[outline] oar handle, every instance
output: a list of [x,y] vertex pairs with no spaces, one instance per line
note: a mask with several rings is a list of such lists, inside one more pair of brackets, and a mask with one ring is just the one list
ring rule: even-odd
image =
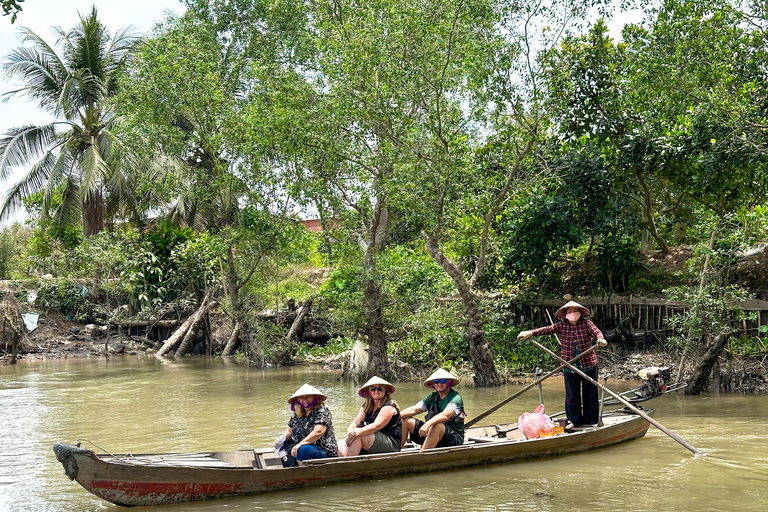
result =
[[563,364],[586,380],[602,389],[623,404],[628,408],[648,421],[673,439],[696,455],[703,453],[684,440],[677,434],[668,429],[660,423],[641,410],[636,407],[619,395],[609,389],[590,377],[562,358],[531,338],[529,341],[546,352],[556,360]]
[[[548,373],[542,377],[527,385],[517,392],[484,412],[479,414],[471,420],[465,423],[465,428],[469,428],[481,420],[524,393],[533,387],[565,368],[565,364],[561,364],[558,368]],[[597,345],[594,345],[587,350],[577,356],[570,361],[571,364],[576,362],[598,348]]]

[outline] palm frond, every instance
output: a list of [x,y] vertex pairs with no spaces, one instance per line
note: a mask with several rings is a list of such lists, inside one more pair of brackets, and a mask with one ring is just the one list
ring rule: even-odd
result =
[[13,216],[21,210],[23,206],[23,199],[44,189],[56,164],[58,157],[52,152],[48,150],[31,168],[25,175],[9,188],[5,195],[2,206],[0,209],[0,220],[7,220]]
[[30,99],[38,103],[41,108],[54,115],[58,113],[58,99],[61,87],[65,74],[52,63],[52,59],[40,52],[35,48],[21,46],[14,49],[5,57],[3,64],[4,73],[7,79],[24,85],[7,93],[3,96],[8,98],[20,95],[25,95]]
[[22,167],[39,158],[48,150],[54,149],[63,142],[57,135],[56,127],[57,123],[52,123],[42,126],[35,126],[29,125],[16,128],[12,128],[0,137],[0,181],[8,178],[14,167]]
[[197,208],[197,204],[191,196],[184,195],[180,195],[172,205],[169,211],[169,216],[172,222],[182,227],[195,227],[200,224],[197,220],[198,215]]
[[110,166],[117,165],[126,170],[137,169],[141,164],[136,153],[128,146],[124,142],[120,137],[118,137],[112,129],[116,124],[109,119],[100,133],[100,143],[102,154],[108,155],[104,158]]
[[20,31],[22,36],[21,39],[22,45],[31,42],[51,68],[56,76],[64,76],[67,72],[67,67],[53,47],[48,44],[45,40],[29,28],[22,27]]
[[136,28],[131,25],[117,30],[108,47],[107,52],[113,65],[123,62],[126,57],[134,50],[135,46],[141,39]]
[[133,187],[129,178],[130,174],[126,171],[131,168],[131,164],[135,164],[135,158],[128,149],[110,132],[106,130],[101,132],[98,140],[99,151],[109,169],[109,173],[103,178],[111,200],[114,199],[122,203],[122,206],[132,209],[136,202]]
[[86,110],[95,108],[96,105],[103,102],[107,95],[107,91],[105,83],[99,77],[92,75],[87,69],[78,69],[68,77],[64,83],[60,95],[59,102],[64,113],[68,120],[78,118],[86,128],[96,124],[101,124],[101,119],[88,118]]
[[[60,205],[57,209],[54,215],[57,221],[66,225],[73,225],[77,223],[83,214],[83,206],[81,189],[76,179],[69,177],[63,181],[61,189],[62,201]],[[48,212],[48,208],[44,208],[44,211]]]
[[91,75],[104,79],[106,75],[105,65],[107,56],[107,47],[109,36],[104,26],[98,19],[97,9],[94,5],[90,13],[84,16],[80,15],[80,21],[68,33],[66,41],[68,43],[65,48],[70,66],[74,69],[81,69],[88,70]]

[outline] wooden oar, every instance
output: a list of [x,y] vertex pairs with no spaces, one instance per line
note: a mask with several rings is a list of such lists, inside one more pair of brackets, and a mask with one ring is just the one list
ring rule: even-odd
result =
[[[538,385],[543,381],[562,370],[566,365],[562,363],[559,367],[533,382],[499,403],[465,423],[465,428],[468,428],[475,424],[479,421],[497,410],[501,407],[524,393],[533,387]],[[580,354],[569,362],[571,364],[576,362],[588,354],[597,349],[597,345],[594,345],[584,352]]]
[[696,455],[703,453],[684,440],[677,434],[670,430],[622,397],[593,379],[577,368],[531,338],[529,341],[533,344],[546,352],[556,360],[568,367],[572,371],[578,374],[591,383],[602,389],[630,409],[648,421],[656,427]]

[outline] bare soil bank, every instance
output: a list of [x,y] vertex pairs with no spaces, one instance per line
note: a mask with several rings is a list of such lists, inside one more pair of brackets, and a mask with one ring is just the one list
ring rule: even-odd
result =
[[[105,345],[104,330],[96,326],[89,326],[71,321],[61,315],[40,315],[37,329],[30,333],[27,345],[28,352],[20,355],[19,359],[28,362],[46,359],[82,357],[103,357],[107,354],[144,355],[153,354],[156,350],[149,343],[126,337],[121,341],[113,337]],[[601,375],[610,374],[609,380],[636,380],[641,369],[652,366],[669,367],[673,376],[677,374],[680,355],[669,351],[657,350],[646,352],[624,353],[610,346],[598,354]],[[768,364],[764,361],[741,358],[729,360],[721,357],[720,372],[721,391],[768,393]],[[325,360],[311,362],[322,364],[332,371],[340,371],[339,356],[331,356]],[[531,375],[508,376],[509,382],[530,382]],[[688,377],[693,371],[695,362],[688,361],[684,374]],[[5,356],[0,364],[7,364],[9,358]]]

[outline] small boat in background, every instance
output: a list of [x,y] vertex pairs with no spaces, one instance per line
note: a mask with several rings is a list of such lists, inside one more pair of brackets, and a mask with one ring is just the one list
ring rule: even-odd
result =
[[[562,433],[536,439],[524,439],[513,423],[468,428],[465,434],[465,443],[461,446],[430,449],[422,452],[416,447],[406,447],[401,452],[308,460],[306,466],[283,468],[279,456],[271,450],[241,450],[218,452],[139,454],[98,454],[77,445],[55,444],[54,451],[69,478],[100,498],[120,506],[147,506],[230,497],[368,478],[376,478],[567,454],[613,445],[644,436],[651,423],[628,408],[603,413],[601,426],[567,429]],[[653,409],[645,409],[645,414],[652,415]]]

